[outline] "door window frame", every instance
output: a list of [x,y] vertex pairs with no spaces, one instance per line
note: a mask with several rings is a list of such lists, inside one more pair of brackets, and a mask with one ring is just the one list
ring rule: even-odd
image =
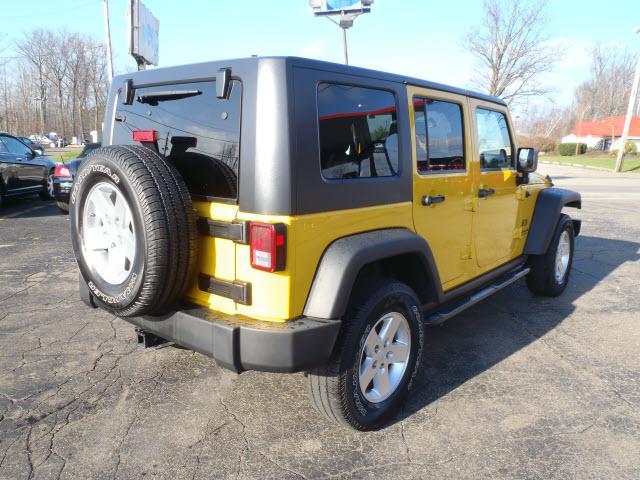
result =
[[[468,160],[468,148],[466,135],[465,108],[462,102],[447,98],[440,98],[436,96],[429,96],[418,94],[414,94],[411,99],[412,110],[414,118],[414,128],[412,133],[415,141],[415,152],[416,163],[414,167],[417,174],[425,177],[434,175],[447,174],[447,175],[456,174],[466,175],[469,171]],[[417,162],[418,154],[418,147],[416,135],[415,120],[415,107],[414,100],[415,98],[429,99],[442,102],[450,103],[458,106],[460,110],[460,115],[462,130],[463,156],[464,160],[464,169],[429,170],[425,171],[419,171]],[[426,139],[427,145],[427,158],[429,158],[429,150],[428,148],[429,134],[426,115],[426,105],[424,111]]]
[[[475,105],[474,111],[475,115],[475,136],[478,147],[478,157],[477,159],[481,172],[490,172],[508,170],[516,172],[515,145],[508,115],[506,111],[482,105]],[[495,112],[503,115],[506,124],[510,142],[511,150],[511,159],[509,167],[501,167],[489,168],[483,167],[480,158],[480,144],[477,114],[477,109],[482,109],[488,111]]]

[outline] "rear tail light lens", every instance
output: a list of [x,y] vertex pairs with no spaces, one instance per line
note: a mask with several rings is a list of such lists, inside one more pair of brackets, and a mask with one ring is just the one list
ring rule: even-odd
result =
[[157,130],[133,130],[132,137],[134,141],[143,142],[157,142]]
[[70,177],[72,176],[69,168],[65,165],[57,165],[54,171],[54,176],[59,177]]
[[285,270],[285,251],[286,253],[285,236],[286,228],[284,224],[271,224],[256,222],[251,222],[250,227],[250,246],[251,266],[256,269],[271,272]]

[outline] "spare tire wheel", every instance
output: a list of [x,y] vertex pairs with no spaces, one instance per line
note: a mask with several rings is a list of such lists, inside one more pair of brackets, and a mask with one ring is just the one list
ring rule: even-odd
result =
[[127,317],[161,313],[183,296],[193,277],[197,259],[197,235],[195,217],[190,196],[183,180],[175,168],[157,153],[146,147],[134,145],[104,147],[94,151],[83,162],[75,179],[69,202],[74,253],[81,273],[99,306],[121,317]]

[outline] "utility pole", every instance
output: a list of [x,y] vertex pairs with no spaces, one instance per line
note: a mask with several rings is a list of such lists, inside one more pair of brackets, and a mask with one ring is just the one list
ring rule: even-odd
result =
[[[636,68],[629,101],[626,117],[622,134],[620,146],[619,147],[616,161],[615,172],[621,172],[622,170],[625,146],[628,135],[638,92],[638,85],[640,82],[640,57],[639,59]],[[636,27],[635,33],[640,33],[640,27]]]
[[111,83],[114,75],[113,70],[112,52],[111,45],[110,25],[109,16],[109,0],[103,0],[104,12],[105,43],[106,48],[107,60],[107,73],[109,86]]

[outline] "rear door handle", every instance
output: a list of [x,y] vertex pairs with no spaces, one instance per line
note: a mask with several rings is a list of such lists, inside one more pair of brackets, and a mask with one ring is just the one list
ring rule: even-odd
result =
[[481,198],[485,198],[496,193],[494,189],[491,188],[485,189],[480,188],[478,192],[478,197]]
[[435,204],[444,202],[445,201],[445,197],[444,195],[440,195],[430,196],[426,195],[422,197],[422,202],[423,206],[431,206]]

